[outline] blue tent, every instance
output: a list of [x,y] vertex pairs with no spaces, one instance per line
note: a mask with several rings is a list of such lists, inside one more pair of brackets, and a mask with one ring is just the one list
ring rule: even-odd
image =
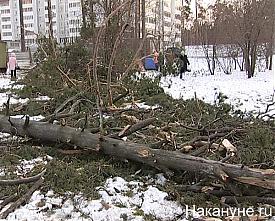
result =
[[156,66],[154,62],[154,59],[149,57],[150,58],[145,58],[144,62],[144,66],[145,70],[156,70]]

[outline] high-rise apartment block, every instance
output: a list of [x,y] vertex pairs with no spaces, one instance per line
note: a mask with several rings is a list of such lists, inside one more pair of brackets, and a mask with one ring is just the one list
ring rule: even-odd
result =
[[[155,35],[162,36],[162,39],[166,42],[180,42],[181,24],[181,12],[182,0],[146,0],[146,7],[145,17],[146,31]],[[54,36],[60,44],[66,41],[71,41],[80,36],[80,32],[82,20],[81,0],[51,0],[52,10]],[[35,43],[37,36],[48,36],[49,29],[48,8],[48,0],[21,0],[23,4],[23,15],[25,39],[27,45],[31,45]],[[0,19],[1,39],[11,43],[20,41],[20,21],[19,0],[0,0]]]
[[[56,37],[57,41],[61,43],[66,40],[72,38],[79,36],[81,25],[81,5],[80,0],[51,0],[52,7],[53,25],[54,36]],[[49,31],[48,6],[48,0],[22,0],[23,6],[23,14],[25,37],[26,44],[30,45],[34,43],[38,35],[43,36],[47,36]],[[19,0],[0,0],[0,15],[1,35],[1,39],[5,41],[20,41],[20,21],[19,4]]]
[[146,20],[145,18],[146,24],[146,31],[162,38],[166,45],[176,44],[180,44],[181,38],[181,18],[182,0],[146,0]]

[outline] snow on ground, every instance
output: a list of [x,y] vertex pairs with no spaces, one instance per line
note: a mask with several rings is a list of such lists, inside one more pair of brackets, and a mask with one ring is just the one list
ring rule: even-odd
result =
[[[161,79],[161,85],[168,94],[177,99],[179,98],[188,99],[194,98],[196,93],[197,98],[201,99],[208,103],[214,104],[215,101],[219,93],[227,96],[228,98],[225,102],[234,106],[235,110],[238,109],[245,112],[252,112],[255,114],[265,111],[268,104],[274,100],[273,77],[273,73],[270,71],[262,72],[258,72],[255,77],[248,79],[245,72],[235,72],[229,75],[218,73],[213,76],[204,73],[197,71],[185,74],[181,80],[179,77],[168,76]],[[273,106],[273,110],[268,114],[275,114],[275,109]]]
[[[28,204],[22,206],[9,215],[6,220],[11,220],[15,221],[20,220],[32,221],[41,220],[50,220],[54,221],[59,220],[107,220],[114,221],[126,219],[136,221],[143,220],[143,214],[150,214],[163,220],[168,220],[175,219],[176,216],[183,214],[183,208],[176,202],[165,200],[168,194],[158,189],[156,185],[165,184],[166,180],[161,174],[158,174],[156,179],[148,179],[147,183],[136,181],[132,181],[128,182],[122,178],[118,177],[107,179],[104,185],[97,188],[101,199],[92,200],[88,200],[80,194],[73,196],[69,199],[65,199],[65,197],[57,196],[50,190],[46,195],[36,190]],[[20,176],[30,172],[38,164],[46,165],[50,159],[49,155],[44,158],[38,158],[31,160],[21,160],[15,173]],[[12,82],[6,78],[0,78],[0,88],[8,89],[13,87]],[[0,107],[8,100],[8,93],[0,93]],[[156,108],[141,103],[136,105],[140,108]],[[43,119],[43,116],[30,117],[31,120],[38,120]],[[0,176],[5,176],[5,170],[0,168]],[[0,133],[1,138],[9,137],[9,134]],[[39,97],[38,100],[48,100],[48,97]],[[23,118],[23,115],[11,116],[14,118]],[[15,99],[14,103],[23,102]],[[1,212],[8,208],[7,205]]]
[[40,101],[48,101],[52,99],[47,96],[37,96],[39,97],[35,98],[35,100]]
[[[3,108],[3,104],[7,102],[7,101],[10,96],[10,104],[22,103],[22,104],[27,102],[30,99],[23,99],[14,97],[10,91],[4,93],[0,93],[0,106],[1,110]],[[13,85],[14,83],[14,81],[11,81],[9,77],[10,76],[5,75],[1,75],[0,78],[0,89],[20,89],[24,87],[23,85]]]
[[[30,120],[39,121],[45,118],[44,116],[40,115],[36,116],[30,116],[30,118],[29,116]],[[19,118],[24,119],[25,117],[25,115],[14,115],[16,116],[11,116],[11,118]]]
[[[74,196],[68,192],[68,196],[58,196],[52,190],[45,194],[44,194],[39,191],[34,192],[28,204],[22,206],[8,216],[6,220],[14,221],[19,220],[33,221],[40,220],[56,221],[67,220],[74,221],[81,220],[85,221],[92,220],[103,221],[107,220],[111,221],[126,220],[139,221],[144,220],[142,215],[151,215],[162,220],[186,220],[184,217],[180,218],[184,213],[184,209],[176,202],[166,200],[168,194],[160,190],[156,187],[155,183],[163,182],[163,175],[159,174],[157,179],[148,179],[147,183],[136,181],[132,181],[128,182],[120,177],[116,177],[107,179],[104,185],[97,188],[100,198],[93,200],[88,200],[80,194]],[[8,206],[4,208],[4,210],[8,208]]]
[[48,156],[40,157],[30,160],[24,160],[26,159],[20,160],[20,164],[16,167],[17,169],[16,174],[20,176],[25,175],[30,172],[31,172],[34,167],[38,165],[47,165],[47,163],[53,159],[52,157],[47,155]]
[[140,102],[135,102],[137,103],[129,104],[127,105],[122,108],[129,109],[143,109],[147,110],[149,109],[153,110],[159,108],[159,105],[150,106],[150,105],[145,104],[145,102],[139,103]]
[[[25,176],[32,171],[35,167],[40,166],[38,167],[42,166],[44,167],[53,159],[51,156],[47,155],[46,156],[40,157],[38,157],[34,159],[28,160],[22,159],[20,160],[18,165],[14,168],[17,168],[12,173],[17,175],[21,177],[23,176],[23,177]],[[3,176],[7,175],[11,172],[8,172],[3,168],[0,167],[0,177]]]
[[[131,220],[136,221],[143,220],[142,214],[152,215],[162,220],[186,220],[184,217],[184,208],[177,203],[166,199],[168,194],[159,190],[157,185],[165,185],[166,180],[160,173],[155,179],[149,178],[147,182],[133,181],[127,181],[120,177],[108,178],[103,186],[96,188],[101,198],[90,200],[79,194],[72,196],[72,193],[67,193],[73,197],[57,196],[52,190],[45,194],[37,191],[33,194],[29,203],[19,208],[9,215],[7,219],[12,221],[23,220],[29,221],[44,220],[50,221],[67,220],[75,221],[80,220],[108,220],[112,221],[123,220]],[[230,75],[226,75],[219,72],[213,76],[207,74],[207,65],[205,59],[193,57],[190,58],[192,72],[185,74],[183,80],[176,77],[163,77],[161,80],[161,85],[167,93],[171,94],[175,98],[189,99],[194,97],[195,93],[197,97],[209,103],[214,103],[217,96],[220,92],[229,97],[226,102],[233,105],[237,109],[244,111],[263,112],[267,104],[274,100],[274,86],[272,73],[270,71],[262,72],[257,72],[256,76],[250,79],[247,78],[244,72],[234,72]],[[48,158],[38,158],[30,161],[22,160],[17,172],[22,175],[32,170],[34,165],[43,164],[51,159],[48,155]],[[0,77],[0,89],[14,87],[9,79],[5,77]],[[0,107],[7,101],[8,93],[0,93]],[[152,108],[139,103],[138,108]],[[15,99],[11,102],[26,102],[26,100]],[[0,177],[5,175],[5,171],[0,168]],[[48,97],[40,97],[40,100],[48,100]],[[38,116],[33,120],[39,120],[44,117]],[[156,72],[150,72],[152,77],[156,76]],[[0,134],[3,137],[9,136],[6,134]]]

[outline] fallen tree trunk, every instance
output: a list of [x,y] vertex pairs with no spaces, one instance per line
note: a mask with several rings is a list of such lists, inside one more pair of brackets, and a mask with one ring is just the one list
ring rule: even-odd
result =
[[23,137],[27,136],[32,138],[39,139],[42,141],[62,143],[68,143],[87,149],[91,149],[96,151],[100,151],[105,154],[146,164],[162,170],[169,169],[205,173],[219,178],[225,181],[228,179],[232,179],[242,183],[258,186],[269,189],[275,189],[275,170],[270,169],[264,170],[253,169],[242,165],[236,165],[224,163],[188,155],[175,151],[169,151],[157,149],[152,149],[145,145],[127,142],[90,133],[90,132],[83,130],[66,126],[54,125],[47,122],[39,122],[21,119],[11,118],[6,116],[0,115],[0,131]]

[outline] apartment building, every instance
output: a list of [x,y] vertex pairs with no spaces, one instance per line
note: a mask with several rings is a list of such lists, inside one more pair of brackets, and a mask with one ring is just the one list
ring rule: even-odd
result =
[[[146,0],[146,22],[146,32],[159,36],[167,43],[165,45],[180,43],[181,23],[181,8],[182,0]],[[54,36],[60,44],[67,41],[71,41],[80,36],[81,23],[82,19],[81,0],[51,0],[52,10]],[[34,44],[38,35],[43,36],[48,36],[49,32],[48,7],[48,0],[22,0],[23,6],[23,11],[25,38],[27,46]],[[5,41],[13,42],[20,41],[20,23],[19,0],[0,0],[0,17],[1,39]]]
[[[80,36],[81,20],[81,0],[51,0],[52,9],[53,25],[54,38],[56,36],[57,41],[63,43],[61,42],[69,41],[74,38]],[[43,36],[48,36],[49,30],[48,7],[48,0],[22,0],[23,6],[23,12],[25,40],[27,45],[31,45],[34,44],[38,35]],[[20,25],[19,0],[0,0],[0,19],[1,35],[1,39],[5,41],[15,42],[20,40]]]
[[180,45],[181,39],[181,16],[182,0],[146,0],[146,32],[151,33],[163,39],[165,46],[171,46]]

